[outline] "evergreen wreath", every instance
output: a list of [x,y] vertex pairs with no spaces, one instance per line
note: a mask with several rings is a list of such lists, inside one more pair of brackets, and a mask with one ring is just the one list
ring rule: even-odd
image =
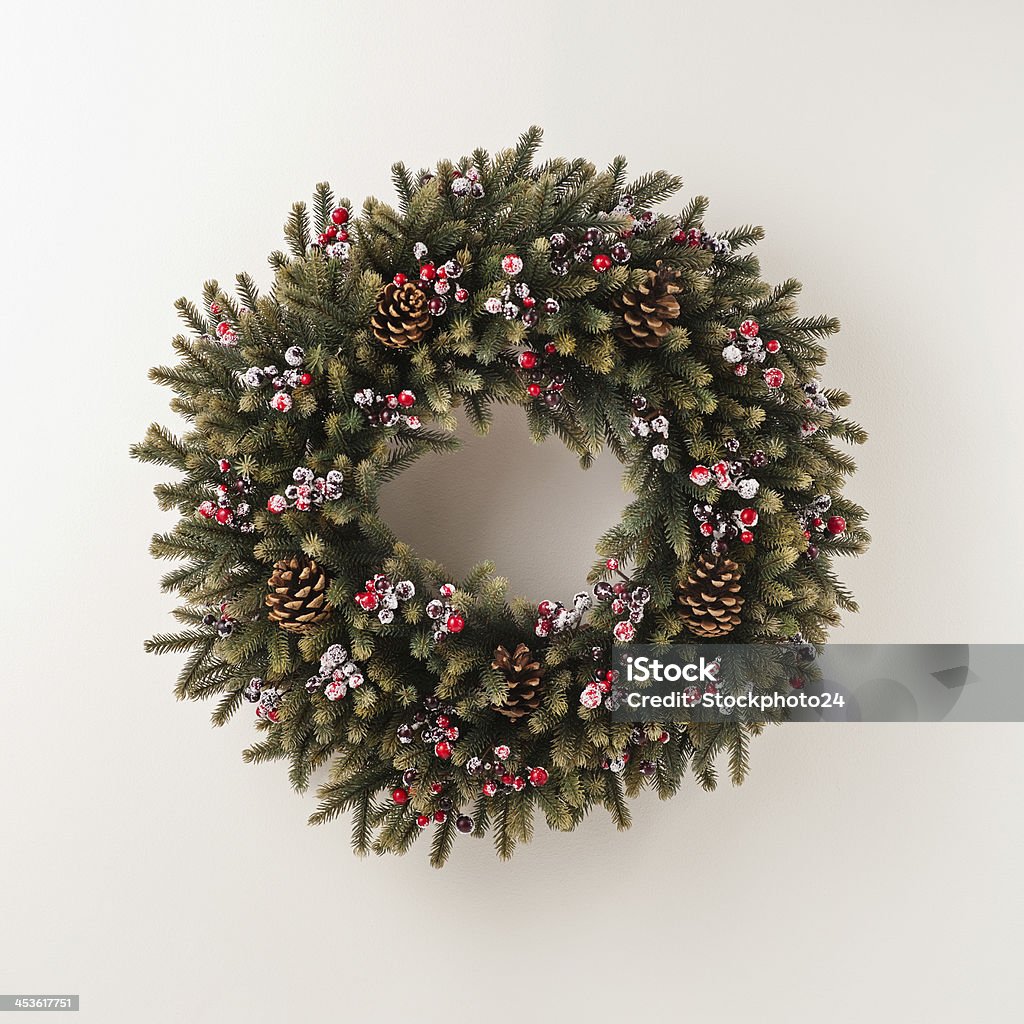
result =
[[[173,339],[178,362],[150,373],[175,393],[171,408],[189,423],[181,438],[154,424],[132,455],[184,474],[155,490],[161,507],[181,512],[177,526],[152,538],[153,556],[180,561],[162,581],[185,602],[174,614],[184,628],[148,641],[150,652],[189,652],[176,687],[179,698],[218,697],[216,725],[252,701],[261,737],[245,753],[246,760],[286,759],[297,790],[328,766],[313,823],[351,812],[355,851],[405,852],[423,831],[432,834],[432,864],[443,864],[458,833],[491,834],[502,858],[531,836],[536,810],[554,830],[571,830],[598,804],[623,828],[631,822],[627,799],[650,786],[664,799],[678,791],[687,764],[705,789],[716,785],[716,757],[726,752],[733,781],[742,781],[756,724],[618,723],[610,717],[621,693],[609,659],[615,642],[818,645],[855,601],[833,573],[834,558],[864,551],[866,512],[840,493],[855,463],[832,442],[863,443],[864,430],[839,414],[850,397],[819,383],[824,338],[839,329],[836,319],[796,315],[796,280],[769,288],[750,249],[763,232],[750,226],[712,235],[701,226],[708,201],[696,197],[675,217],[654,210],[680,188],[679,179],[658,171],[628,183],[622,157],[601,173],[584,158],[533,164],[542,134],[536,127],[495,157],[482,150],[418,175],[393,167],[398,209],[371,197],[358,216],[323,183],[311,208],[296,203],[285,228],[289,253],[273,252],[274,287],[262,296],[248,274],[238,276],[235,297],[208,281],[202,310],[183,298],[176,306],[192,334]],[[420,456],[457,446],[455,407],[485,433],[495,402],[521,405],[536,441],[554,434],[587,466],[605,446],[620,459],[633,500],[600,540],[586,589],[561,601],[513,599],[489,562],[459,581],[398,539],[378,512],[378,489]],[[768,669],[759,687],[784,691],[802,681]]]

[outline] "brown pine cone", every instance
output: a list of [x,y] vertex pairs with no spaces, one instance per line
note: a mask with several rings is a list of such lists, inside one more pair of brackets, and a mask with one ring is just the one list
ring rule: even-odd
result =
[[494,706],[498,712],[513,722],[527,716],[540,706],[542,695],[541,688],[543,673],[540,663],[534,656],[526,644],[520,643],[511,655],[504,646],[499,646],[494,653],[492,667],[501,671],[509,682],[509,689],[503,703]]
[[378,341],[388,347],[404,349],[423,340],[431,325],[432,317],[428,307],[428,295],[417,282],[407,281],[401,284],[389,283],[382,290],[378,298],[377,310],[371,317],[371,325],[374,335]]
[[611,308],[623,318],[623,324],[616,329],[615,336],[620,342],[634,347],[647,348],[657,348],[680,314],[680,307],[676,295],[682,290],[677,272],[660,264],[657,270],[648,271],[646,280],[634,289],[623,290],[612,297]]
[[691,633],[700,638],[715,638],[727,635],[743,621],[740,614],[745,600],[741,591],[742,567],[728,557],[701,554],[691,568],[687,581],[677,592],[677,601],[683,608],[683,621]]
[[326,594],[329,584],[328,578],[316,562],[303,556],[294,556],[276,563],[267,585],[269,591],[264,600],[270,610],[269,618],[284,629],[295,632],[306,632],[327,619],[333,608],[328,604]]

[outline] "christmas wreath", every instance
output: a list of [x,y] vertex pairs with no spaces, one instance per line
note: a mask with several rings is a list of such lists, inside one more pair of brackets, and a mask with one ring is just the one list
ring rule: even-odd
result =
[[[622,692],[610,660],[613,643],[731,642],[815,645],[855,602],[833,572],[834,559],[866,548],[865,512],[840,492],[855,463],[833,442],[863,443],[863,430],[840,414],[849,396],[819,383],[824,338],[839,329],[835,319],[796,315],[797,281],[767,286],[750,248],[763,234],[751,226],[714,234],[702,227],[707,200],[695,198],[675,217],[656,210],[681,184],[660,171],[628,182],[623,158],[601,173],[584,158],[533,163],[541,133],[533,128],[512,148],[493,156],[482,150],[419,174],[394,166],[397,209],[371,197],[358,214],[322,184],[311,207],[295,204],[285,229],[289,252],[272,253],[273,287],[262,295],[249,275],[239,275],[233,295],[209,281],[201,308],[183,299],[177,307],[191,333],[174,338],[177,364],[150,371],[189,426],[182,437],[154,424],[132,454],[183,474],[155,489],[161,506],[182,514],[174,528],[153,538],[152,553],[179,562],[162,581],[185,602],[174,613],[183,628],[148,641],[151,652],[189,652],[176,687],[181,698],[217,697],[216,724],[252,702],[260,737],[244,754],[250,762],[284,758],[298,790],[326,767],[315,823],[350,811],[356,851],[404,852],[422,832],[432,835],[432,863],[443,864],[459,833],[492,834],[501,857],[530,838],[537,810],[553,829],[571,830],[598,804],[624,829],[631,821],[627,799],[650,786],[664,799],[678,791],[687,764],[704,788],[715,786],[717,755],[726,754],[734,781],[743,778],[752,723],[622,723],[611,717]],[[600,539],[586,589],[537,604],[507,595],[505,581],[484,563],[460,581],[395,537],[378,508],[378,489],[417,458],[457,446],[455,407],[484,432],[496,402],[522,405],[535,440],[554,435],[586,466],[606,446],[622,463],[634,500]],[[758,686],[785,690],[802,682],[769,672]],[[524,501],[523,517],[543,515]]]

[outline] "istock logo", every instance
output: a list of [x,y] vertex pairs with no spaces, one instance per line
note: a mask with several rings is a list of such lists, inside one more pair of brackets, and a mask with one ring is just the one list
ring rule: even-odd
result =
[[657,683],[717,683],[720,668],[721,658],[709,659],[701,656],[694,661],[681,663],[677,661],[663,662],[657,658],[642,656],[626,656],[625,661],[625,677],[627,682],[632,684]]

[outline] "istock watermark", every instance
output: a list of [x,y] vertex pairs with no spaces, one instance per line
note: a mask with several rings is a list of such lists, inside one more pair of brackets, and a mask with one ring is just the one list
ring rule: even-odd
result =
[[892,721],[1024,721],[1024,645],[908,644],[832,644],[817,648],[797,636],[785,642],[764,644],[622,645],[613,649],[612,678],[603,684],[607,690],[602,700],[616,721],[762,722],[788,720],[804,722]]

